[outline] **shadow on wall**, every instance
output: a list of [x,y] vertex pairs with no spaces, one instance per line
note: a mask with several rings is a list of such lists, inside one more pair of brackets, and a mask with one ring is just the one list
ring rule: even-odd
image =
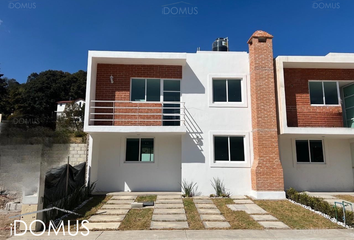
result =
[[[204,87],[198,78],[195,74],[191,67],[190,67],[188,63],[187,63],[185,67],[183,69],[183,78],[187,80],[185,81],[188,81],[188,88],[183,88],[183,93],[186,94],[190,93],[203,94],[205,93],[205,89]],[[183,85],[183,80],[182,83]]]

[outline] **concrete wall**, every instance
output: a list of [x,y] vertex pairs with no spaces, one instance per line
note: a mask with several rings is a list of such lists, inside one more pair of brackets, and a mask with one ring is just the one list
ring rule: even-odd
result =
[[[210,181],[214,178],[218,177],[223,180],[227,189],[233,194],[250,194],[251,186],[251,178],[250,169],[252,156],[251,149],[251,119],[249,81],[249,61],[247,52],[199,52],[196,54],[187,54],[187,64],[183,69],[183,78],[181,82],[181,86],[182,100],[185,104],[188,111],[188,115],[186,120],[187,134],[182,136],[182,178],[190,182],[192,181],[197,183],[200,194],[204,195],[208,195],[214,192]],[[245,150],[246,162],[242,163],[231,163],[227,165],[219,164],[214,163],[213,134],[246,135],[246,146]],[[240,77],[243,78],[243,95],[244,103],[239,105],[224,107],[226,106],[213,106],[211,103],[212,92],[211,83],[213,77],[226,78]]]
[[[353,191],[354,189],[351,149],[349,139],[327,138],[325,136],[324,141],[325,163],[297,163],[296,158],[294,140],[299,138],[292,137],[280,136],[279,140],[280,146],[280,152],[281,160],[284,172],[285,189],[292,187],[300,191]],[[308,136],[301,136],[301,139],[315,139]]]
[[67,157],[70,156],[70,164],[74,166],[86,161],[87,144],[55,144],[49,147],[41,145],[4,145],[0,146],[0,189],[5,189],[9,191],[13,191],[17,193],[18,197],[22,197],[22,193],[26,192],[27,195],[39,191],[40,186],[44,181],[45,174],[50,168],[57,167],[67,163]]
[[[181,175],[181,137],[177,135],[173,136],[159,135],[145,135],[110,133],[112,134],[104,134],[92,135],[93,139],[93,151],[90,183],[96,182],[96,187],[95,191],[180,191]],[[154,138],[154,162],[125,162],[126,141],[126,137],[135,137],[139,138],[144,137]]]

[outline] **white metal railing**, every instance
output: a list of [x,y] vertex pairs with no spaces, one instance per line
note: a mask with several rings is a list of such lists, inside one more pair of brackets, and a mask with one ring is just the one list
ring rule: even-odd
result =
[[89,125],[103,125],[126,126],[136,125],[143,126],[164,126],[179,125],[181,126],[185,124],[185,102],[146,102],[124,101],[95,100],[91,100]]

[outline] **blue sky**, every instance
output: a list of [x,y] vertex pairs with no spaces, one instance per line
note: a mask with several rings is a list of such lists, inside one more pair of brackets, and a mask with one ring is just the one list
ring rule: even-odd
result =
[[[354,22],[353,17],[354,1],[350,0],[252,0],[194,1],[188,0],[183,3],[168,5],[180,1],[172,0],[0,0],[0,70],[6,77],[13,78],[20,82],[25,82],[29,74],[50,69],[75,72],[81,69],[86,70],[88,50],[145,51],[195,52],[198,46],[203,50],[211,50],[211,43],[218,37],[229,37],[230,51],[248,51],[247,40],[255,30],[264,30],[274,35],[274,56],[283,55],[324,55],[330,52],[354,52]],[[191,15],[171,14],[172,7],[194,9]]]

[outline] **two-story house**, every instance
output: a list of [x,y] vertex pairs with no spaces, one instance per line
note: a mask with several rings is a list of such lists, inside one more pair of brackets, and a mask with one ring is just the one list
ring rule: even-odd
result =
[[293,187],[299,190],[322,191],[354,191],[354,185],[354,90],[354,54],[345,54],[331,53],[325,56],[280,56],[276,58],[276,69],[279,121],[279,134],[280,156],[284,172],[285,188]]
[[[220,178],[231,193],[249,195],[259,199],[285,199],[284,180],[286,188],[291,187],[308,190],[315,190],[320,186],[328,186],[327,182],[334,186],[344,182],[338,190],[353,190],[353,174],[351,166],[350,137],[352,133],[350,128],[340,128],[349,124],[337,115],[343,107],[339,101],[333,108],[324,103],[306,104],[309,95],[307,79],[317,81],[311,91],[323,84],[322,89],[327,88],[327,83],[319,82],[325,78],[311,74],[308,67],[319,68],[319,64],[312,64],[288,61],[289,57],[277,57],[275,66],[273,57],[272,36],[264,31],[256,31],[248,41],[249,52],[215,51],[199,51],[192,53],[122,52],[106,51],[89,51],[85,118],[84,131],[90,134],[88,165],[90,182],[96,182],[95,192],[133,191],[181,191],[181,181],[196,182],[201,196],[215,193],[210,182],[215,178]],[[323,141],[323,135],[329,152],[322,164],[311,164],[321,159],[316,155]],[[345,80],[349,80],[351,75],[339,70]],[[336,163],[339,157],[337,153],[343,154],[339,168]],[[336,77],[337,90],[343,87]],[[318,101],[319,93],[315,92],[312,97]],[[327,62],[323,67],[330,68],[331,64]],[[335,180],[346,174],[345,179]],[[338,70],[343,65],[337,64]],[[324,95],[330,90],[323,90]],[[314,178],[314,183],[308,183]],[[348,68],[350,64],[343,64]]]

